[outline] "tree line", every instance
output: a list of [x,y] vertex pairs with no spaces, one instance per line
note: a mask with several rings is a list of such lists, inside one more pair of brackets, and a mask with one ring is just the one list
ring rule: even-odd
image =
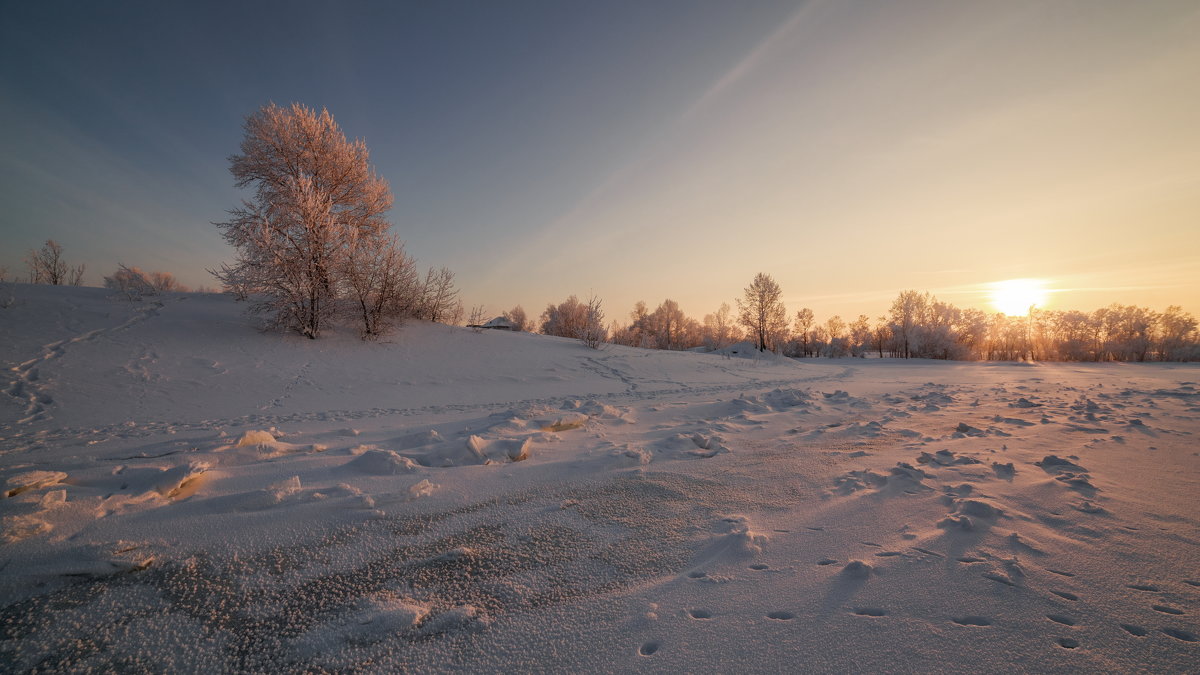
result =
[[[926,292],[907,290],[899,293],[886,313],[874,319],[862,314],[849,322],[836,314],[819,323],[811,309],[803,308],[789,316],[781,299],[782,289],[768,274],[758,274],[738,299],[736,312],[726,303],[700,320],[686,316],[675,301],[668,298],[652,310],[644,301],[637,302],[625,321],[613,321],[606,330],[608,342],[635,347],[670,350],[717,350],[745,340],[758,349],[797,358],[883,357],[961,360],[1131,361],[1200,361],[1200,332],[1196,318],[1177,305],[1160,312],[1137,306],[1115,304],[1090,312],[1034,309],[1028,316],[1011,316],[974,309],[961,309]],[[584,306],[573,295],[564,302],[547,306],[538,327],[542,333],[577,338],[585,315]]]

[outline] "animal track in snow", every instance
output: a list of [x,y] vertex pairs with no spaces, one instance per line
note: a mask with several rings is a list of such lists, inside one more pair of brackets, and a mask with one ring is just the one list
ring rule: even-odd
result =
[[656,653],[661,646],[660,642],[651,640],[645,643],[638,650],[639,655],[646,657],[650,656]]
[[1131,584],[1126,586],[1128,588],[1141,591],[1156,592],[1160,590],[1158,587],[1152,585],[1144,584]]
[[1074,649],[1080,646],[1079,641],[1073,638],[1061,638],[1056,642],[1062,647],[1068,649]]
[[712,618],[713,614],[710,610],[698,608],[687,610],[687,614],[693,619],[702,620],[707,620]]
[[1121,623],[1120,627],[1132,635],[1139,637],[1143,637],[1148,634],[1148,630],[1138,625]]
[[953,618],[953,622],[960,625],[967,626],[984,627],[992,625],[992,621],[985,617],[977,615],[966,615],[968,616],[957,617]]
[[764,564],[760,563],[749,565],[749,569],[757,571],[761,571],[769,569],[769,565]]
[[1076,624],[1075,620],[1065,615],[1057,614],[1050,614],[1045,618],[1057,623],[1069,626],[1075,626]]
[[1047,571],[1052,573],[1058,575],[1066,577],[1072,577],[1076,576],[1075,574],[1070,572],[1048,568]]
[[1061,598],[1071,601],[1078,601],[1078,596],[1070,592],[1062,591],[1051,590],[1050,592],[1055,595]]
[[773,611],[766,614],[767,618],[779,621],[788,621],[795,618],[795,614],[788,611]]
[[858,616],[879,617],[887,616],[889,614],[888,610],[880,608],[865,607],[854,609],[853,613]]

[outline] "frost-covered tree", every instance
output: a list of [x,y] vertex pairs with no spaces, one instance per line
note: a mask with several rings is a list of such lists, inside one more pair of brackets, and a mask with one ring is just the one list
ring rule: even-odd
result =
[[897,355],[906,359],[917,355],[920,346],[918,330],[921,318],[929,302],[929,293],[921,294],[914,290],[904,291],[894,300],[890,310],[891,330]]
[[860,314],[856,320],[850,324],[850,351],[853,356],[859,357],[863,356],[870,347],[872,332],[870,322],[870,318],[864,314]]
[[182,292],[188,289],[176,279],[173,274],[166,272],[152,272],[149,276],[149,280],[156,290],[160,292]]
[[393,205],[387,183],[371,169],[367,148],[361,140],[349,142],[328,111],[317,112],[298,103],[285,108],[271,103],[246,118],[241,153],[229,157],[236,187],[253,189],[253,198],[230,212],[231,220],[217,224],[227,242],[237,249],[237,260],[214,274],[228,287],[248,289],[262,298],[251,309],[269,317],[270,322],[314,339],[336,313],[346,262],[353,246],[388,246],[385,233],[389,226],[382,214]]
[[461,318],[463,309],[458,299],[459,292],[454,282],[455,276],[451,270],[443,267],[437,269],[429,268],[421,288],[415,316],[429,321],[456,324]]
[[704,316],[702,338],[706,347],[711,350],[721,349],[733,343],[736,338],[736,327],[733,322],[732,312],[728,303],[723,303],[715,312]]
[[764,351],[777,347],[771,340],[777,335],[787,331],[787,320],[786,309],[781,299],[782,292],[780,287],[769,274],[759,273],[748,287],[744,288],[744,298],[738,300],[739,320],[751,334],[759,351]]
[[25,260],[28,271],[29,283],[39,284],[81,286],[85,265],[71,266],[63,258],[62,254],[63,250],[61,245],[52,239],[48,239],[40,250],[29,250]]
[[365,340],[374,339],[386,334],[404,316],[413,314],[418,297],[416,263],[405,254],[402,243],[392,236],[382,247],[372,240],[362,243],[353,237],[341,270],[346,312],[355,319],[360,328],[360,337]]
[[473,305],[467,321],[469,326],[475,332],[480,334],[483,330],[483,325],[485,313],[485,307],[482,305]]
[[584,321],[578,337],[583,344],[592,349],[598,349],[601,343],[607,340],[608,332],[604,325],[604,315],[601,299],[593,295],[588,300],[585,306]]
[[1168,307],[1164,313],[1160,315],[1160,339],[1159,356],[1161,360],[1195,360],[1200,359],[1200,335],[1197,331],[1198,325],[1196,318],[1183,310],[1181,306],[1173,305]]
[[532,329],[531,321],[529,320],[525,311],[521,305],[517,305],[512,309],[504,313],[502,316],[512,322],[514,331],[519,331],[526,332]]
[[546,335],[574,338],[579,338],[587,321],[587,305],[579,301],[576,296],[572,295],[557,305],[550,303],[541,315],[540,332]]
[[811,348],[812,337],[811,333],[815,322],[815,316],[811,309],[807,308],[803,308],[795,314],[793,329],[794,333],[794,339],[798,347],[796,355],[801,356],[808,356],[812,355],[812,346]]
[[103,277],[104,287],[121,293],[127,300],[134,301],[140,300],[144,297],[155,295],[158,289],[150,278],[137,267],[130,267],[120,264],[117,270],[112,275]]

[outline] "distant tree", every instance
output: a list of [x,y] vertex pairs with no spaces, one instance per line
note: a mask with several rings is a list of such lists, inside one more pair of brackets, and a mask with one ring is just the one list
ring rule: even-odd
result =
[[62,246],[53,239],[48,239],[40,250],[29,250],[25,260],[28,271],[28,279],[30,283],[40,284],[80,286],[85,269],[85,265],[73,266],[69,265],[62,257]]
[[246,119],[240,154],[229,157],[236,187],[254,189],[253,199],[230,211],[231,220],[218,224],[226,241],[238,250],[236,262],[213,273],[228,287],[262,295],[252,310],[268,316],[271,323],[314,339],[335,314],[351,245],[387,247],[389,241],[384,235],[389,226],[382,216],[393,204],[387,184],[370,168],[367,148],[362,141],[349,142],[328,111],[319,113],[298,103],[286,108],[269,103]]
[[844,356],[849,353],[849,341],[846,332],[847,329],[845,321],[838,315],[834,315],[826,321],[825,328],[827,336],[827,340],[825,348],[825,356],[829,358],[839,358]]
[[484,315],[485,309],[483,305],[473,305],[468,320],[468,326],[472,328],[474,332],[479,333],[483,332]]
[[574,338],[579,338],[588,319],[588,306],[580,302],[576,296],[572,295],[557,305],[549,304],[541,316],[540,331],[546,335]]
[[188,290],[170,272],[154,272],[149,275],[149,280],[156,290],[160,292],[179,292]]
[[594,295],[589,298],[585,308],[584,322],[578,337],[583,344],[592,349],[598,349],[600,344],[607,340],[607,331],[604,325],[604,313],[602,307],[602,301]]
[[891,331],[895,342],[897,355],[907,359],[913,357],[919,348],[919,340],[918,327],[922,316],[929,301],[928,293],[923,295],[914,290],[902,291],[893,303],[890,311]]
[[794,321],[794,338],[799,346],[798,355],[803,356],[809,356],[812,354],[811,345],[811,332],[815,322],[814,314],[810,308],[803,308],[797,312]]
[[881,316],[876,319],[876,323],[873,329],[872,334],[873,347],[877,352],[879,357],[883,358],[885,349],[892,339],[892,335],[891,328],[885,316]]
[[455,273],[444,267],[436,269],[429,269],[421,288],[420,296],[415,314],[419,318],[435,322],[444,322],[456,325],[461,318],[463,310],[458,298],[459,292],[454,283]]
[[104,287],[119,292],[129,301],[137,301],[145,297],[157,294],[158,289],[149,277],[136,267],[128,267],[121,264],[113,274],[103,278]]
[[1198,325],[1195,316],[1183,311],[1182,307],[1175,305],[1168,307],[1160,317],[1161,330],[1159,353],[1160,359],[1165,361],[1182,360],[1193,360],[1200,359],[1200,351],[1197,344],[1200,340],[1200,336],[1197,332]]
[[517,305],[512,309],[504,313],[503,317],[509,320],[514,326],[513,330],[518,331],[528,331],[532,329],[531,321],[528,318],[525,311],[521,305]]
[[738,300],[740,323],[750,331],[760,352],[776,347],[771,342],[772,337],[787,330],[786,310],[781,298],[782,292],[780,287],[768,274],[758,273],[748,288],[744,288],[744,298]]
[[850,353],[855,357],[863,356],[870,347],[872,332],[869,316],[861,313],[856,320],[850,324],[849,345]]
[[735,339],[736,328],[734,324],[731,309],[728,303],[722,303],[718,310],[712,314],[705,315],[703,323],[703,342],[711,350],[721,349],[731,344]]

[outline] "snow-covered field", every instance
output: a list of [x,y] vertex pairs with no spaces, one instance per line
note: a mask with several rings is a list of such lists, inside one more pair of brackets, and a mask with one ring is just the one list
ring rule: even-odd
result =
[[797,362],[771,357],[646,351],[610,346],[597,352],[563,339],[410,323],[387,344],[334,335],[319,341],[257,332],[225,296],[173,295],[142,304],[113,300],[102,290],[10,285],[0,290],[0,354],[6,395],[0,405],[0,670],[241,671],[508,671],[831,672],[1200,671],[1200,367],[1186,364],[1012,364],[854,360]]

